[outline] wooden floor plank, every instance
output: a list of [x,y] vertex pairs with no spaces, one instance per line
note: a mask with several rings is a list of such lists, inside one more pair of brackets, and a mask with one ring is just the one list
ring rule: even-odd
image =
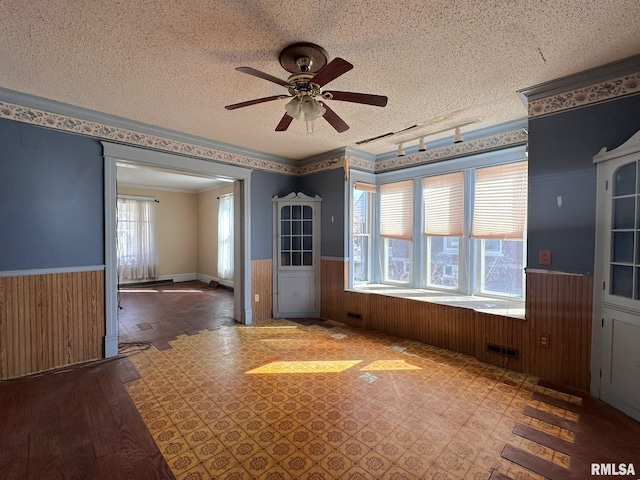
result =
[[504,448],[501,455],[502,457],[527,469],[551,480],[577,480],[579,479],[568,470],[558,466],[551,462],[543,459],[512,445],[507,444]]
[[59,402],[55,391],[42,391],[39,396],[34,396],[33,412],[29,420],[31,428],[29,434],[28,479],[64,479],[65,469],[62,458],[65,453],[65,445],[61,440],[61,434],[59,418]]
[[573,404],[558,398],[542,394],[538,392],[534,392],[532,395],[532,400],[542,402],[555,407],[562,408],[575,413],[579,413],[584,409],[579,405]]
[[576,423],[557,416],[547,412],[542,411],[530,406],[527,406],[524,411],[524,415],[540,420],[545,422],[565,429],[574,432],[576,429]]
[[117,376],[121,383],[125,384],[140,378],[139,374],[135,368],[131,363],[128,358],[124,358],[114,363],[115,372]]
[[[101,376],[99,380],[102,389],[105,393],[105,397],[113,416],[119,439],[119,451],[124,453],[134,460],[140,459],[153,454],[159,450],[150,435],[139,435],[141,431],[148,431],[140,415],[128,394],[116,376],[113,374]],[[114,368],[113,364],[106,367]]]
[[560,438],[541,431],[527,425],[518,424],[513,428],[513,433],[522,437],[558,451],[565,454],[570,455],[573,449],[571,443]]
[[19,383],[12,381],[0,382],[0,423],[2,430],[0,437],[0,472],[8,478],[19,480],[26,479],[28,474],[29,430],[29,425],[31,414],[31,390],[28,385],[23,389]]
[[92,438],[86,434],[88,427],[88,421],[85,408],[87,397],[84,388],[80,387],[69,389],[59,406],[60,436],[58,440],[64,443],[65,451],[74,453],[70,455],[63,455],[61,460],[64,467],[64,477],[81,479],[90,478],[98,480],[102,478],[108,479],[97,474],[97,467]]
[[488,480],[514,480],[509,477],[508,476],[501,473],[494,469],[491,475]]

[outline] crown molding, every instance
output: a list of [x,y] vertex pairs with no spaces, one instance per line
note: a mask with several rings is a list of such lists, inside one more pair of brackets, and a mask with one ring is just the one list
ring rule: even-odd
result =
[[625,96],[640,93],[640,54],[581,72],[517,91],[528,110],[529,119],[584,106]]

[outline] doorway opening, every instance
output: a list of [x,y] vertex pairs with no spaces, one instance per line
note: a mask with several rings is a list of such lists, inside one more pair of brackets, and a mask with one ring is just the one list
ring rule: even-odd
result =
[[[124,250],[118,246],[118,236],[130,235],[125,228],[118,228],[118,216],[116,208],[118,197],[140,197],[154,202],[157,207],[156,229],[158,263],[147,280],[171,283],[186,282],[197,282],[202,286],[223,286],[232,291],[233,305],[232,320],[249,325],[252,319],[250,295],[250,170],[176,155],[103,142],[105,163],[105,305],[106,320],[105,357],[118,354],[119,329],[118,318],[118,287],[139,279],[122,277],[124,269],[119,256]],[[233,217],[225,219],[233,224],[233,265],[226,264],[227,277],[230,269],[233,278],[221,278],[217,275],[217,225],[219,218],[219,198],[231,195],[233,199]],[[129,259],[134,265],[137,260]]]

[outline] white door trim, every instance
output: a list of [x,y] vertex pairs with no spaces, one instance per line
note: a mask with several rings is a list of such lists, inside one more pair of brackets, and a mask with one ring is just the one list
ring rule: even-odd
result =
[[250,210],[251,170],[230,165],[214,163],[210,161],[107,142],[103,141],[104,175],[105,254],[105,314],[106,320],[105,357],[112,357],[118,355],[117,281],[116,230],[116,180],[117,162],[123,162],[207,176],[220,176],[241,181],[242,207],[240,214],[241,219],[240,254],[239,258],[240,268],[236,272],[234,295],[234,318],[244,324],[252,324],[251,279],[251,214]]

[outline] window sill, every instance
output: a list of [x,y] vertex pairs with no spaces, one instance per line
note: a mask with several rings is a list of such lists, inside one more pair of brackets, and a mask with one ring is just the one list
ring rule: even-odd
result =
[[433,290],[414,289],[405,287],[382,284],[364,284],[356,286],[349,290],[360,293],[386,295],[389,296],[439,304],[470,309],[480,312],[525,320],[525,305],[524,301],[492,298],[493,297],[470,296]]

